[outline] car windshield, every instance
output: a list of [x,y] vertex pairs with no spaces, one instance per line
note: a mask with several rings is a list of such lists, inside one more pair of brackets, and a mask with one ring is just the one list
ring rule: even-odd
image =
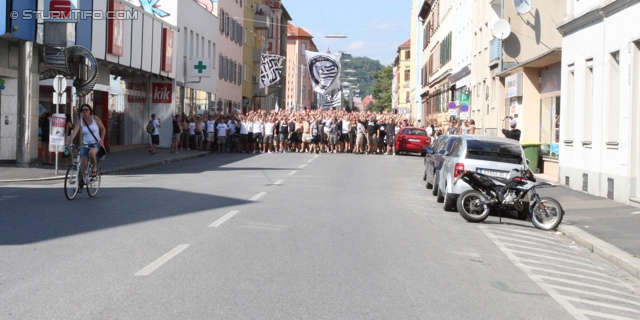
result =
[[422,136],[426,136],[426,132],[424,130],[418,129],[404,129],[402,133],[406,135]]
[[473,159],[480,160],[501,162],[515,164],[522,164],[522,155],[521,146],[493,141],[467,140],[467,159]]

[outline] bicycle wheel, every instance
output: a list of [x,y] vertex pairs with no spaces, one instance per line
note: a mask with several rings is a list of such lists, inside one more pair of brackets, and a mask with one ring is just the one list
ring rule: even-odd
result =
[[79,178],[80,180],[79,173],[77,165],[69,167],[65,176],[64,187],[65,195],[68,200],[73,200],[76,196],[78,192],[79,186]]
[[88,194],[90,197],[94,197],[98,192],[100,187],[101,179],[101,172],[99,164],[96,177],[90,177],[88,182],[87,185]]

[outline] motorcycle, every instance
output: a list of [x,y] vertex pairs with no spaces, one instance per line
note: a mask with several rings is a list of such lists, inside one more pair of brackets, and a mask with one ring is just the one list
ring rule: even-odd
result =
[[470,222],[483,222],[493,210],[498,211],[501,224],[502,210],[515,210],[521,212],[526,210],[534,226],[543,230],[553,230],[562,222],[564,210],[558,201],[550,197],[540,197],[536,191],[536,187],[549,187],[553,185],[545,182],[537,182],[532,172],[528,169],[515,169],[511,171],[507,179],[495,177],[472,171],[463,171],[454,182],[454,186],[460,180],[466,182],[472,189],[464,192],[457,198],[457,209],[462,218]]

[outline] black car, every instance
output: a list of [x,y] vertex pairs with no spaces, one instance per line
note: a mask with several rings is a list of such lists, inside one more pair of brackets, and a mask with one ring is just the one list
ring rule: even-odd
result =
[[436,139],[431,147],[427,149],[427,153],[424,159],[424,165],[423,180],[426,180],[426,189],[433,189],[432,194],[437,196],[438,186],[438,173],[442,166],[444,159],[444,155],[448,153],[456,140],[457,135],[446,135],[442,134]]

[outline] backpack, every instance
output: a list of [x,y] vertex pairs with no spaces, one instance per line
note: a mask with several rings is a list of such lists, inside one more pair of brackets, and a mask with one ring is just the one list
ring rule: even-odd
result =
[[152,134],[153,133],[155,128],[154,129],[153,120],[150,120],[147,125],[146,127],[146,131],[148,134]]

